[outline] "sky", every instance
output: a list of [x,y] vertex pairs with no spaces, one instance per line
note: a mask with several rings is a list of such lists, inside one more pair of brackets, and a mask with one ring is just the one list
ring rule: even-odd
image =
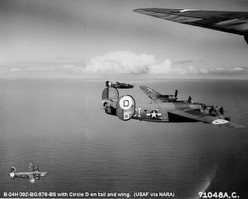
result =
[[104,75],[118,75],[127,74],[147,76],[182,77],[223,77],[248,78],[248,46],[241,36],[185,25],[163,20],[133,12],[132,10],[139,8],[187,8],[211,10],[242,11],[248,11],[248,1],[238,0],[148,0],[41,0],[0,0],[0,77],[98,77]]

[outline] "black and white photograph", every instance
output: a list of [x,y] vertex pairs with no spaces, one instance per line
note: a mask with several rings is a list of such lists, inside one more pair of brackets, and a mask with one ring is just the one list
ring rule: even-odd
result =
[[0,198],[132,198],[219,199],[246,199],[248,195],[248,0],[41,0],[0,0]]

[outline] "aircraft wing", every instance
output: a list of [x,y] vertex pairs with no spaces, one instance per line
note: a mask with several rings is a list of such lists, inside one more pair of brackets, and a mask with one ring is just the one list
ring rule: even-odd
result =
[[211,11],[207,10],[187,9],[171,9],[151,8],[146,8],[142,9],[135,9],[134,12],[136,12],[147,15],[167,20],[190,25],[202,27],[215,30],[236,34],[241,35],[247,35],[248,19],[248,12],[228,11]]
[[213,116],[210,115],[206,113],[202,113],[201,111],[193,109],[188,109],[184,110],[175,110],[169,111],[169,114],[173,114],[177,116],[180,116],[185,118],[190,119],[201,122],[206,123],[210,123],[216,125],[222,125],[233,128],[245,128],[245,127],[239,124],[233,123],[224,119],[221,119],[217,117]]
[[158,102],[161,101],[161,102],[163,101],[158,98],[162,95],[161,94],[153,89],[143,85],[139,87],[141,88],[140,89],[147,95],[148,95],[148,97],[154,101]]

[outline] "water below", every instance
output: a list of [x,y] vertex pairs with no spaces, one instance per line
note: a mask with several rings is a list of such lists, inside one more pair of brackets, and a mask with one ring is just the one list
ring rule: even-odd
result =
[[[198,192],[235,192],[242,198],[247,198],[248,194],[247,186],[248,178],[248,129],[236,129],[221,127],[200,123],[152,123],[133,120],[124,122],[113,116],[106,115],[102,109],[101,98],[101,93],[104,88],[104,81],[88,81],[77,79],[0,79],[0,197],[4,197],[4,192],[67,192],[90,192],[130,193],[132,198],[135,192],[175,192],[175,198],[199,198]],[[149,102],[148,97],[138,88],[140,84],[145,84],[164,94],[173,94],[176,87],[179,91],[178,99],[187,99],[190,94],[195,102],[202,102],[210,105],[214,104],[223,106],[226,114],[231,117],[232,121],[248,127],[248,80],[167,80],[169,81],[129,82],[135,85],[134,89],[120,92],[133,94],[137,102]],[[32,185],[28,179],[10,179],[8,175],[10,167],[14,166],[19,171],[27,171],[29,162],[33,162],[38,165],[41,171],[47,171],[48,175]]]

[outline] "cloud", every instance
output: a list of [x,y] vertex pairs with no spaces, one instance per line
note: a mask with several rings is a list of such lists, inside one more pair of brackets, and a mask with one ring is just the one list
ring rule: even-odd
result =
[[244,71],[244,68],[240,67],[236,67],[234,68],[233,69],[233,70],[238,71]]
[[14,73],[17,72],[21,72],[23,70],[19,68],[12,68],[11,67],[10,72]]
[[[186,67],[185,64],[174,64],[170,59],[166,59],[162,61],[157,60],[154,55],[143,53],[139,54],[135,54],[129,51],[119,51],[106,53],[104,55],[95,57],[89,61],[85,69],[85,72],[93,73],[112,74],[114,73],[119,74],[177,74],[185,75],[190,74],[200,74],[198,73],[204,74],[208,73],[208,70],[200,68],[197,68],[191,65]],[[189,63],[192,64],[192,62]]]
[[214,74],[240,74],[247,75],[248,73],[248,68],[246,67],[218,67],[214,68],[210,68],[209,70],[209,73]]
[[94,57],[85,64],[79,61],[75,61],[65,60],[57,62],[25,62],[21,64],[14,64],[7,66],[0,66],[0,76],[32,76],[37,77],[42,76],[59,76],[92,77],[106,75],[136,74],[150,74],[171,76],[183,75],[181,76],[192,75],[208,76],[215,75],[226,76],[235,75],[242,75],[243,77],[248,75],[248,67],[242,66],[234,66],[230,67],[224,66],[210,67],[196,61],[192,60],[173,61],[169,59],[159,60],[152,54],[144,53],[140,53],[136,54],[129,51],[117,51],[113,52],[109,52],[102,55]]
[[89,61],[85,69],[85,71],[92,73],[147,73],[149,69],[149,66],[156,63],[155,57],[153,55],[145,54],[146,53],[139,54],[135,54],[128,51],[116,51],[118,52],[113,52],[105,53],[104,55],[95,57]]
[[72,64],[65,64],[63,67],[64,70],[68,72],[83,72],[84,71],[82,67]]

